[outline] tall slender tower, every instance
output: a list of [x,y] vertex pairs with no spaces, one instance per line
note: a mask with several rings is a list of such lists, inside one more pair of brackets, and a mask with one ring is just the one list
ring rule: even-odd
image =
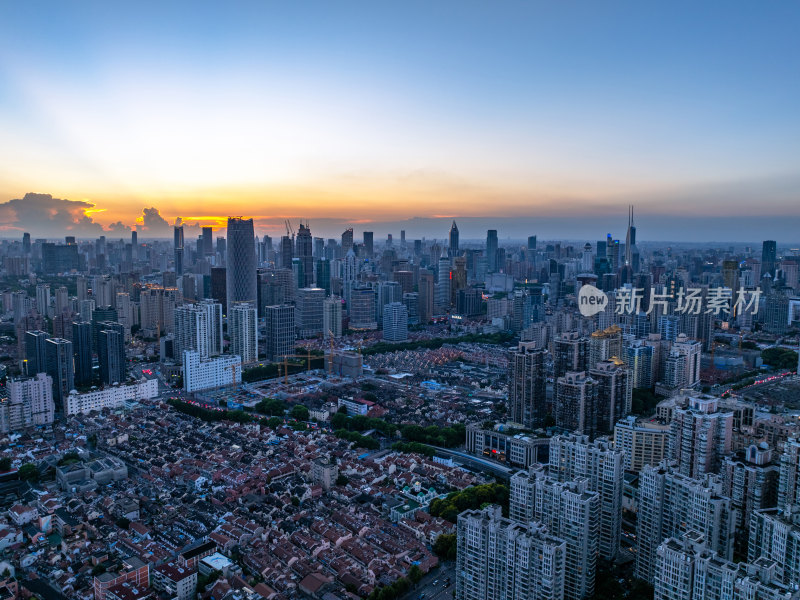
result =
[[300,260],[300,267],[301,271],[298,276],[303,279],[298,281],[298,288],[311,287],[314,281],[313,264],[313,242],[309,226],[305,225],[301,221],[295,242],[296,255]]
[[256,265],[255,242],[253,219],[245,219],[241,217],[229,217],[227,225],[227,250],[226,291],[228,310],[237,302],[249,302],[255,307],[257,300]]
[[184,230],[182,226],[176,226],[174,229],[174,246],[175,268],[176,275],[183,275],[184,242]]
[[449,234],[449,255],[451,259],[459,255],[459,231],[455,222],[453,220]]
[[628,213],[629,219],[626,236],[625,249],[625,266],[632,266],[633,256],[632,248],[635,243],[635,227],[633,223],[633,206],[630,204]]

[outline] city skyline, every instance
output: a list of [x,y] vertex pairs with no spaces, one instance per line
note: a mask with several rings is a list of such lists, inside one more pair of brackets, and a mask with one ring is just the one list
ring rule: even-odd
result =
[[[542,238],[568,238],[567,219],[581,227],[614,216],[633,202],[648,241],[705,239],[710,228],[718,241],[772,239],[792,244],[800,219],[797,198],[800,85],[792,75],[798,71],[797,6],[786,3],[755,7],[678,3],[657,7],[625,3],[568,7],[539,4],[494,7],[443,3],[420,12],[418,4],[389,7],[317,4],[311,22],[300,7],[239,3],[234,10],[194,5],[123,7],[45,3],[51,18],[39,20],[41,6],[5,6],[0,33],[0,122],[7,142],[0,149],[0,236],[31,230],[46,214],[52,230],[86,236],[138,225],[143,233],[182,222],[220,226],[230,213],[254,217],[257,232],[279,232],[285,218],[370,225],[375,232],[412,218],[481,221],[474,229],[502,228],[493,219],[528,220]],[[71,201],[18,202],[32,191]],[[70,44],[63,44],[62,27],[70,31]]]

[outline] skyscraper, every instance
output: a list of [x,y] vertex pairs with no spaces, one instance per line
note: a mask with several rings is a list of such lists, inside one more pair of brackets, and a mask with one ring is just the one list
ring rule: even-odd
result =
[[299,228],[295,242],[296,248],[296,255],[300,260],[300,270],[298,282],[298,288],[309,287],[314,283],[313,241],[310,229],[307,224],[300,223]]
[[604,435],[612,433],[617,422],[625,417],[631,411],[632,395],[632,390],[629,372],[621,360],[616,358],[600,362],[588,371],[589,376],[597,382],[597,394],[595,402],[593,419],[595,423],[595,435]]
[[584,478],[566,482],[559,482],[545,475],[539,465],[534,465],[528,474],[522,471],[514,475],[511,482],[510,512],[511,518],[524,523],[533,521],[544,524],[552,535],[566,542],[566,576],[564,599],[580,600],[591,596],[594,592],[597,558],[599,549],[600,495],[588,489],[588,480]]
[[326,339],[332,337],[336,339],[340,338],[342,334],[342,302],[341,298],[336,296],[324,299],[323,308],[323,335]]
[[619,551],[621,533],[625,451],[613,448],[608,441],[601,439],[590,442],[587,436],[562,435],[551,438],[549,450],[549,475],[558,481],[565,482],[583,478],[588,479],[588,489],[600,493],[600,519],[599,550],[601,555],[612,560]]
[[46,360],[47,366],[46,371],[53,381],[53,398],[58,410],[63,410],[64,403],[69,393],[74,387],[74,375],[72,342],[62,338],[51,338],[46,341]]
[[596,436],[597,428],[595,406],[597,401],[598,383],[584,372],[569,372],[557,379],[556,392],[556,398],[554,404],[554,414],[556,426],[568,431],[574,431],[587,436],[592,440]]
[[256,266],[255,241],[253,220],[239,217],[229,217],[227,229],[226,294],[229,311],[234,303],[241,302],[249,302],[255,307],[257,299],[256,282]]
[[353,247],[353,228],[347,228],[343,233],[341,237],[341,242],[342,252],[345,256]]
[[91,322],[85,321],[77,321],[72,323],[72,338],[74,357],[74,380],[76,385],[81,386],[87,386],[91,385],[93,377],[92,366],[92,326]]
[[202,251],[205,256],[209,256],[214,254],[213,243],[213,231],[212,227],[202,227]]
[[498,243],[497,230],[488,230],[487,233],[486,250],[487,272],[492,273],[498,271],[498,262],[497,257]]
[[273,361],[294,353],[295,329],[295,307],[289,304],[266,306],[265,311],[266,337],[266,354],[268,359]]
[[772,240],[767,240],[762,243],[761,274],[762,277],[767,274],[774,277],[777,258],[777,248],[776,241]]
[[182,276],[184,268],[183,264],[184,254],[184,230],[182,226],[176,226],[174,229],[174,251],[175,273]]
[[38,373],[46,371],[46,347],[45,342],[50,337],[46,332],[39,330],[34,331],[26,331],[25,336],[26,363],[27,375],[33,376]]
[[324,321],[323,314],[323,305],[325,298],[325,291],[321,288],[308,287],[297,290],[295,322],[299,338],[315,337],[322,333]]
[[365,231],[363,234],[363,239],[365,254],[367,259],[372,259],[374,256],[374,233],[370,231]]
[[459,255],[459,231],[456,224],[454,220],[453,221],[449,233],[449,257],[452,259]]
[[401,342],[408,340],[408,312],[406,306],[401,302],[392,302],[383,306],[383,336],[384,340],[394,342]]
[[258,361],[257,326],[257,314],[254,304],[247,302],[233,304],[228,315],[229,334],[231,339],[230,350],[232,354],[240,356],[243,364],[250,364]]
[[536,347],[535,342],[520,342],[517,349],[509,352],[509,369],[508,400],[509,410],[508,419],[512,422],[521,424],[528,428],[536,428],[544,425],[547,414],[546,379],[546,361],[547,353],[545,349]]
[[175,357],[181,360],[184,350],[193,350],[198,352],[202,360],[222,353],[222,305],[212,300],[207,300],[197,304],[187,304],[175,308]]
[[549,533],[544,525],[533,522],[526,524],[518,523],[503,517],[500,506],[493,505],[480,510],[468,510],[458,516],[457,530],[456,597],[460,600],[562,600],[565,592],[566,559],[567,547],[566,542]]
[[687,407],[674,408],[671,423],[668,457],[676,462],[677,471],[689,477],[701,477],[708,473],[718,473],[726,455],[730,454],[732,446],[734,413],[719,408],[719,398],[698,396],[688,398]]
[[126,365],[124,339],[124,329],[120,323],[106,322],[101,324],[101,328],[98,334],[98,359],[101,383],[108,385],[116,383],[124,383],[126,378]]

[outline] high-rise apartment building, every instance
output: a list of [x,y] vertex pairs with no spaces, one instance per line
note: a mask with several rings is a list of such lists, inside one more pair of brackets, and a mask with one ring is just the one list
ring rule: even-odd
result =
[[587,478],[589,490],[598,492],[600,496],[600,518],[599,551],[604,558],[613,559],[617,555],[620,545],[624,480],[624,451],[615,448],[606,440],[589,441],[588,436],[570,435],[561,435],[552,437],[550,444],[549,467],[549,475],[560,482],[574,481],[580,478]]
[[566,572],[566,542],[550,534],[545,526],[535,523],[522,524],[503,518],[500,506],[491,506],[481,510],[469,510],[459,514],[457,528],[456,598],[460,600],[559,600],[564,597]]
[[589,436],[593,440],[597,432],[597,416],[595,408],[598,394],[598,382],[583,372],[573,372],[569,371],[555,381],[556,398],[554,404],[554,414],[556,426],[565,430]]
[[338,340],[342,335],[342,318],[343,312],[342,299],[336,296],[324,299],[323,305],[323,337],[327,338],[332,337]]
[[722,495],[722,481],[717,475],[708,475],[702,478],[692,478],[682,474],[666,461],[657,466],[647,466],[639,473],[639,504],[637,516],[637,533],[636,576],[647,581],[652,581],[655,572],[657,547],[668,537],[678,537],[690,531],[696,531],[703,535],[709,548],[726,560],[732,559],[736,521],[736,511],[732,508],[730,499]]
[[107,385],[125,382],[127,374],[124,335],[124,329],[121,324],[114,322],[103,322],[99,324],[98,339],[98,359],[101,383]]
[[254,304],[243,302],[233,304],[228,315],[228,330],[231,342],[230,347],[231,353],[240,357],[243,365],[251,364],[258,361],[258,351],[257,312]]
[[696,396],[689,396],[686,407],[676,407],[673,411],[671,423],[668,458],[677,462],[678,472],[691,477],[700,477],[708,473],[718,473],[726,455],[730,454],[732,445],[734,414],[719,408],[719,398]]
[[536,428],[544,425],[547,414],[546,380],[547,376],[546,367],[547,351],[542,348],[537,348],[535,342],[520,342],[517,349],[509,353],[508,412],[508,420],[522,425],[528,428]]
[[71,323],[72,331],[72,338],[74,357],[74,381],[77,386],[87,386],[91,385],[93,378],[92,353],[92,324],[88,321],[79,321]]
[[30,377],[41,372],[45,372],[47,363],[46,354],[46,340],[50,337],[46,332],[39,330],[27,331],[25,334],[26,368],[27,373]]

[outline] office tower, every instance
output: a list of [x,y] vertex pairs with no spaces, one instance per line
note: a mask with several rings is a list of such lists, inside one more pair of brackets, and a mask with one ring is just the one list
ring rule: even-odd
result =
[[781,291],[773,291],[766,295],[764,310],[764,329],[771,333],[780,335],[786,333],[789,327],[789,321],[790,301],[788,296]]
[[325,298],[325,291],[320,288],[302,288],[297,290],[295,324],[296,325],[298,338],[305,338],[317,336],[323,332],[323,305]]
[[589,369],[588,375],[597,383],[597,394],[594,409],[595,431],[597,435],[605,435],[613,432],[615,424],[630,412],[632,400],[632,390],[629,371],[620,359],[610,359],[595,364],[594,368]]
[[460,255],[459,242],[459,231],[455,222],[453,220],[449,233],[449,256],[451,259],[456,257]]
[[202,252],[205,256],[214,255],[213,240],[213,232],[212,227],[208,227],[204,226],[202,229]]
[[725,560],[732,559],[736,519],[736,515],[729,498],[721,496],[722,484],[718,476],[710,475],[697,479],[680,474],[665,461],[661,465],[644,467],[639,475],[639,505],[637,517],[637,533],[636,576],[647,581],[653,581],[657,549],[662,540],[692,531],[700,532],[705,538],[709,548]]
[[277,266],[281,269],[291,269],[294,256],[294,243],[292,238],[288,235],[282,236],[280,246],[280,260]]
[[622,516],[622,504],[624,481],[624,451],[613,448],[607,440],[589,441],[588,436],[570,435],[559,435],[551,438],[549,452],[549,475],[560,482],[574,481],[579,478],[586,478],[588,482],[588,490],[600,493],[600,519],[599,550],[601,555],[609,560],[615,558],[619,550],[620,544]]
[[451,271],[450,290],[450,298],[449,302],[451,307],[455,306],[456,304],[459,292],[465,290],[467,286],[467,281],[466,258],[462,256],[458,256],[453,259],[453,267]]
[[187,304],[175,308],[175,326],[174,349],[175,357],[180,360],[184,350],[190,350],[197,351],[202,359],[222,354],[222,305],[211,300],[196,304]]
[[33,376],[41,372],[45,372],[47,364],[45,342],[50,336],[44,331],[37,330],[35,331],[25,331],[25,338],[26,362],[26,371],[28,376]]
[[557,379],[556,392],[556,398],[554,404],[554,414],[556,425],[564,430],[577,432],[588,436],[593,440],[597,433],[595,406],[597,401],[598,385],[595,380],[587,376],[585,372],[570,372]]
[[343,255],[347,255],[348,252],[353,249],[353,229],[348,227],[343,233],[341,237],[341,246]]
[[316,263],[316,281],[317,287],[324,289],[327,296],[331,294],[331,264],[329,260],[325,258],[320,258]]
[[313,286],[314,278],[313,241],[310,230],[307,224],[300,223],[299,228],[295,242],[296,244],[296,255],[300,260],[299,266],[300,270],[300,275],[298,279],[298,287],[304,288]]
[[499,506],[493,505],[480,510],[467,510],[459,515],[457,527],[456,597],[460,600],[562,600],[565,592],[566,562],[566,542],[550,534],[545,526],[535,523],[521,524],[503,517]]
[[438,262],[438,268],[436,290],[436,294],[435,313],[440,314],[447,312],[450,306],[450,291],[452,276],[449,258],[441,257]]
[[313,237],[313,259],[321,259],[325,257],[325,242],[324,238],[320,237]]
[[93,348],[96,353],[99,344],[99,338],[100,324],[104,322],[118,322],[118,314],[116,310],[109,305],[99,305],[92,311],[91,319],[93,331],[92,332],[92,338]]
[[641,339],[634,342],[624,347],[624,360],[631,373],[631,384],[633,389],[652,388],[652,363],[654,350],[652,346],[648,346]]
[[255,308],[257,299],[256,284],[256,270],[255,239],[252,219],[244,219],[240,217],[229,217],[227,228],[226,293],[226,297],[229,311],[234,303],[248,302]]
[[184,257],[184,230],[182,226],[176,226],[174,229],[174,251],[175,273],[182,276],[184,269],[183,261]]
[[356,287],[351,290],[351,298],[348,307],[349,325],[350,329],[357,330],[373,330],[377,328],[377,322],[375,318],[375,291],[370,287]]
[[527,239],[527,249],[532,252],[535,252],[537,249],[537,237],[538,236],[534,235],[533,236],[529,236]]
[[625,245],[625,266],[631,266],[633,262],[633,246],[635,243],[635,230],[633,218],[633,206],[629,206],[629,211],[628,218],[629,216]]
[[736,548],[739,555],[745,556],[748,550],[749,534],[751,518],[755,511],[782,505],[778,504],[778,495],[780,467],[772,462],[772,451],[766,443],[762,442],[738,451],[732,456],[725,457],[720,473],[722,477],[722,494],[730,498],[732,508],[737,510],[736,537]]
[[408,312],[406,306],[401,302],[392,302],[383,306],[383,336],[384,340],[392,342],[401,342],[408,340]]
[[107,385],[118,383],[124,383],[126,379],[126,364],[124,338],[124,329],[120,323],[105,322],[100,324],[100,329],[98,333],[98,359],[101,383]]
[[511,477],[510,507],[509,514],[513,520],[524,523],[535,522],[545,525],[550,534],[566,542],[565,568],[566,572],[564,598],[574,600],[591,597],[594,592],[596,567],[599,546],[600,494],[588,490],[588,481],[584,478],[566,482],[559,482],[545,475],[539,464],[527,472],[521,471]]
[[74,358],[74,379],[76,386],[87,386],[91,385],[93,379],[92,362],[92,323],[88,321],[77,321],[72,323],[72,338]]
[[74,386],[73,354],[72,343],[64,338],[51,338],[46,341],[46,372],[53,380],[53,398],[59,411],[63,408],[64,402]]
[[212,267],[210,270],[210,297],[222,305],[224,311],[227,309],[227,271],[225,267]]
[[132,255],[134,262],[139,260],[138,248],[139,250],[138,239],[138,233],[135,229],[131,231],[131,241]]
[[228,329],[230,337],[230,352],[240,357],[242,364],[250,364],[258,361],[257,312],[253,303],[245,302],[233,304],[228,315]]
[[373,232],[364,231],[363,235],[363,239],[365,254],[367,259],[372,259],[374,256],[374,236]]
[[546,368],[547,351],[543,348],[537,348],[534,342],[520,342],[517,349],[509,352],[509,360],[508,406],[509,406],[508,420],[522,425],[527,428],[534,429],[544,425],[547,414],[546,379],[547,375]]
[[377,294],[376,301],[376,319],[379,323],[383,323],[383,311],[385,306],[394,302],[400,302],[402,299],[402,289],[398,281],[386,281],[378,284],[376,290]]
[[553,341],[553,350],[554,378],[562,377],[568,372],[573,372],[586,371],[587,367],[589,342],[576,331],[563,333]]
[[708,473],[718,473],[725,456],[730,454],[732,445],[734,413],[719,409],[719,398],[705,397],[688,397],[688,406],[674,408],[670,428],[670,436],[668,457],[675,462],[678,472],[690,477],[700,477]]
[[493,273],[498,271],[498,239],[496,230],[487,230],[486,253],[487,267],[486,269],[487,273]]
[[266,340],[266,355],[268,360],[274,361],[278,360],[284,356],[294,354],[295,330],[295,307],[288,304],[267,306],[265,310]]
[[777,251],[776,242],[772,240],[763,241],[762,247],[761,268],[761,275],[762,277],[768,274],[774,278],[777,259]]
[[22,242],[22,249],[24,254],[29,255],[31,252],[31,238],[30,233],[24,231]]
[[429,323],[434,313],[434,290],[435,290],[433,274],[427,270],[421,270],[419,277],[419,313],[420,323],[425,324]]
[[405,293],[403,295],[402,301],[408,312],[408,325],[415,325],[420,323],[419,308],[419,293],[415,292]]
[[338,340],[342,335],[342,316],[343,312],[342,305],[342,299],[336,296],[324,299],[323,305],[323,335],[326,339],[332,337]]

